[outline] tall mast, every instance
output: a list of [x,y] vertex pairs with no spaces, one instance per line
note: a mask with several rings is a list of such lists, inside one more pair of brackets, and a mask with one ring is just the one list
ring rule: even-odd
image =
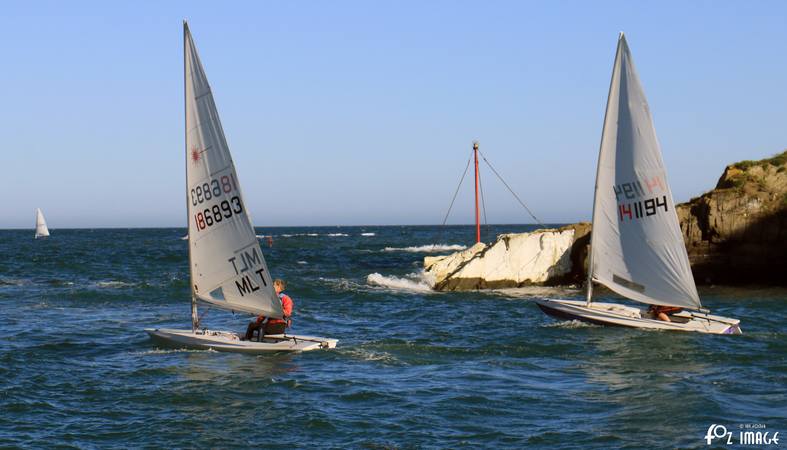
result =
[[476,241],[477,243],[481,242],[480,229],[479,202],[479,176],[478,153],[479,143],[476,141],[474,141],[473,145],[475,164],[475,213],[476,235]]
[[613,88],[613,83],[615,79],[615,71],[617,70],[621,51],[621,44],[624,34],[620,32],[610,83],[608,93],[608,101],[605,109],[604,126],[602,132],[601,141],[599,147],[599,156],[597,162],[597,168],[594,189],[593,206],[590,241],[590,248],[588,261],[586,287],[586,304],[589,306],[592,300],[592,276],[593,270],[594,248],[593,235],[595,228],[596,211],[598,191],[598,180],[601,167],[601,154],[604,138],[606,132],[607,114],[609,110],[611,93]]
[[[190,224],[190,217],[188,207],[189,203],[188,168],[189,161],[188,157],[184,157],[186,172],[186,182],[187,186],[186,193],[187,200],[186,204],[187,216],[188,249],[189,261],[189,272],[191,299],[191,310],[192,332],[196,331],[199,322],[196,297],[194,290],[194,283],[192,269],[192,254],[191,247],[192,243],[189,222]],[[183,37],[184,73],[184,82],[183,86],[184,90],[184,138],[185,154],[188,155],[188,141],[187,137],[188,133],[187,110],[187,92],[186,83],[188,82],[187,63],[187,43],[189,31],[187,21],[183,20],[184,33]]]

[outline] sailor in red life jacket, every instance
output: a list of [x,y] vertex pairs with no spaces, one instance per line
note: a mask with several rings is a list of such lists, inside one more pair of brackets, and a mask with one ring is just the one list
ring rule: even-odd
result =
[[283,292],[287,284],[279,278],[274,281],[274,288],[282,303],[283,319],[273,318],[267,318],[261,315],[257,317],[256,321],[249,323],[244,340],[252,340],[254,330],[261,330],[263,335],[278,334],[283,334],[286,328],[291,325],[291,321],[290,316],[292,315],[294,303],[290,297]]

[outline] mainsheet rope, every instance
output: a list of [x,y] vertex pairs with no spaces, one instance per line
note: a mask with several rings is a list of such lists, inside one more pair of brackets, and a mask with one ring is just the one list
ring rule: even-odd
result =
[[200,325],[202,320],[205,316],[211,309],[213,307],[207,307],[204,312],[200,315],[199,316],[196,324],[196,328],[199,328]]

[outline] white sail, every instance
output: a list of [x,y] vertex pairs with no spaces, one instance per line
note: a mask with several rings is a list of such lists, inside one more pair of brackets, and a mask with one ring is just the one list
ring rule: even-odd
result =
[[625,38],[621,32],[612,76],[599,156],[593,214],[591,271],[593,279],[626,297],[643,303],[684,307],[697,309],[701,307],[681,232],[648,105]]
[[189,241],[193,294],[200,300],[225,309],[282,318],[281,303],[275,293],[265,261],[246,210],[237,175],[223,131],[210,87],[186,23],[184,22],[186,147],[187,199],[189,218]]
[[36,227],[35,238],[46,237],[50,235],[47,225],[42,212],[40,208],[36,208]]

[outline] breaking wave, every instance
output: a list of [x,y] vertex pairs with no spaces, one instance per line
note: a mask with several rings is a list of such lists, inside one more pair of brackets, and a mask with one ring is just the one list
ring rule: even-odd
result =
[[431,292],[434,284],[434,279],[423,271],[416,273],[411,273],[403,277],[391,276],[386,276],[376,272],[368,275],[366,280],[368,285],[402,291]]
[[346,237],[350,235],[343,233],[329,233],[325,235],[331,237]]
[[372,236],[376,236],[376,233],[372,232],[365,232],[360,234],[362,235],[360,236],[364,236],[368,237]]
[[395,252],[399,251],[403,252],[424,253],[430,253],[450,251],[458,251],[466,249],[467,247],[463,245],[453,244],[455,245],[441,244],[432,244],[430,245],[402,247],[385,247],[382,251],[391,252]]

